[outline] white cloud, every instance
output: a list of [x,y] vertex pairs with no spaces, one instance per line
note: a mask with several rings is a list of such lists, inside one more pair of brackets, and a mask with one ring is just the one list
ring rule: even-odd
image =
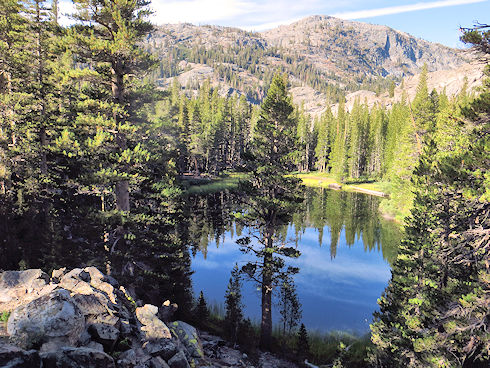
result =
[[353,283],[357,280],[361,280],[384,283],[388,281],[391,275],[389,266],[381,260],[381,254],[372,256],[364,252],[360,258],[356,258],[352,253],[346,257],[338,256],[332,260],[324,249],[314,246],[305,246],[300,247],[301,255],[298,259],[291,260],[287,263],[300,267],[300,275],[307,280],[315,279],[320,280],[325,279],[325,281],[332,280],[343,283]]
[[68,26],[72,24],[73,24],[73,20],[68,17],[72,14],[75,13],[76,8],[73,2],[69,0],[61,0],[59,3],[59,21],[61,25]]
[[335,17],[345,19],[358,19],[389,15],[402,13],[423,10],[469,4],[484,2],[488,0],[442,0],[444,1],[425,2],[421,2],[413,4],[366,10],[338,13],[331,15]]
[[250,1],[232,0],[193,0],[177,1],[153,1],[151,7],[155,12],[152,19],[158,24],[181,22],[188,22],[198,24],[217,22],[227,19],[246,15],[253,11],[253,5]]

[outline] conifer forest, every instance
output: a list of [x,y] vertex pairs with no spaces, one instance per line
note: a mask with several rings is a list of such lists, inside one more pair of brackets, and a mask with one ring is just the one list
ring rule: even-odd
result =
[[[57,0],[0,0],[0,270],[54,269],[93,266],[125,285],[134,299],[160,306],[166,298],[179,306],[174,317],[190,323],[252,357],[260,350],[272,353],[301,367],[489,367],[490,355],[490,25],[477,23],[461,29],[461,38],[474,61],[483,71],[480,85],[474,89],[467,77],[456,92],[430,86],[431,64],[420,65],[411,94],[402,74],[351,77],[353,67],[346,68],[346,74],[324,73],[284,47],[268,48],[239,43],[207,47],[177,47],[164,54],[151,40],[160,29],[151,22],[150,0],[74,0],[73,13],[67,23]],[[312,113],[304,102],[295,102],[290,90],[300,85],[327,95],[319,111]],[[370,256],[373,268],[359,271],[358,291],[348,295],[343,286],[333,289],[341,275],[353,273]],[[212,68],[214,77],[184,82],[178,78],[181,64]],[[348,100],[346,96],[362,89],[385,100],[368,101],[362,94]],[[340,298],[354,299],[366,305],[362,311],[351,303],[345,310]],[[262,66],[261,60],[284,60],[286,67]],[[228,85],[237,93],[223,93],[216,81]],[[255,78],[252,86],[242,78],[245,71]],[[224,274],[209,271],[215,261]],[[372,296],[364,298],[364,291],[372,287]],[[316,274],[318,262],[328,265]],[[346,259],[348,250],[358,258]],[[318,299],[324,292],[331,299]]]

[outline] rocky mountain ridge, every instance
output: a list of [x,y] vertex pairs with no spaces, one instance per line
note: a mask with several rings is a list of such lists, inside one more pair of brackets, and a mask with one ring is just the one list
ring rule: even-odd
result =
[[473,59],[462,51],[426,41],[388,27],[339,19],[327,16],[312,16],[291,24],[260,33],[253,33],[234,28],[217,26],[197,26],[185,23],[161,25],[146,41],[146,47],[158,55],[162,62],[157,80],[162,88],[169,88],[175,76],[187,91],[193,92],[206,80],[223,95],[246,95],[250,102],[259,103],[264,96],[271,78],[275,71],[289,73],[292,94],[296,102],[307,101],[306,110],[315,115],[323,110],[327,102],[334,103],[342,96],[360,90],[375,92],[386,91],[392,79],[399,84],[402,78],[417,75],[425,63],[430,72],[458,69]]

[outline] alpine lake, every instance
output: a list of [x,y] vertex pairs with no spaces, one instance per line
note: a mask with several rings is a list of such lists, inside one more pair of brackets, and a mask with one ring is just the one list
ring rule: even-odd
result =
[[[286,264],[299,268],[299,272],[293,277],[302,311],[302,322],[311,331],[323,332],[342,331],[358,335],[368,332],[374,311],[378,310],[377,300],[382,294],[391,276],[391,265],[395,258],[401,234],[399,225],[383,218],[379,211],[381,198],[361,193],[312,188],[306,188],[304,205],[294,216],[288,226],[277,230],[289,245],[297,248],[301,254],[299,258],[286,260]],[[202,291],[208,304],[217,313],[223,314],[225,294],[232,270],[236,263],[239,267],[253,259],[253,255],[243,253],[235,241],[250,233],[237,223],[233,214],[240,210],[239,197],[231,192],[223,191],[214,193],[189,196],[189,235],[193,274],[192,279],[195,298]],[[257,323],[260,319],[260,290],[257,284],[243,277],[242,296],[244,315]],[[273,309],[273,322],[279,326],[280,318],[277,307]]]
[[[369,325],[378,306],[376,301],[382,294],[391,276],[390,266],[396,257],[397,249],[401,236],[399,224],[383,219],[378,209],[382,198],[360,193],[313,188],[305,188],[305,200],[288,225],[275,230],[287,244],[298,249],[301,254],[298,258],[285,260],[286,264],[299,268],[299,272],[293,277],[302,311],[302,318],[300,323],[304,323],[308,330],[323,333],[338,331],[361,335],[369,331]],[[236,240],[250,233],[237,223],[235,214],[243,210],[239,194],[230,189],[208,193],[188,194],[182,204],[183,220],[177,230],[182,241],[185,262],[190,259],[191,269],[182,276],[172,276],[186,278],[191,277],[193,291],[196,300],[202,290],[208,305],[214,313],[223,315],[225,295],[231,272],[235,265],[242,266],[252,259],[252,255],[241,252]],[[63,239],[52,247],[38,246],[42,240],[35,225],[28,222],[18,222],[14,216],[8,221],[0,216],[0,251],[0,270],[35,268],[40,268],[47,272],[60,267],[74,268],[94,265],[105,271],[109,260],[113,269],[122,269],[117,254],[111,255],[99,244],[91,247],[86,239]],[[242,300],[244,316],[256,322],[260,321],[260,291],[257,284],[244,278],[242,288]],[[148,291],[148,302],[156,304],[168,296],[156,288],[145,290],[139,287],[138,291]],[[135,258],[130,260],[135,266],[149,261],[142,254],[139,260],[137,252],[133,252]],[[273,320],[277,327],[280,322],[279,306],[273,305]],[[152,285],[155,279],[149,272],[140,282],[146,285]],[[119,275],[124,285],[130,285],[135,278],[127,274],[123,276]]]

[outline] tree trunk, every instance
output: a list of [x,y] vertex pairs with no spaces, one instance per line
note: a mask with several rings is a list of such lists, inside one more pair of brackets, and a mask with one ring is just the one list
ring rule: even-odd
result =
[[44,85],[44,58],[42,46],[42,41],[43,35],[42,31],[41,8],[41,3],[36,0],[36,17],[37,33],[36,46],[38,66],[37,75],[37,82],[39,83],[40,117],[40,128],[39,132],[40,148],[40,169],[42,174],[46,175],[48,170],[47,167],[46,147],[47,143],[47,138],[45,125],[46,121],[45,110],[45,105],[46,93]]
[[[262,305],[261,303],[262,311],[261,326],[260,347],[263,349],[269,349],[271,345],[272,335],[272,275],[271,271],[272,257],[272,253],[266,253],[264,257],[263,266],[262,291]],[[269,231],[266,236],[266,248],[272,247],[272,236]]]
[[[122,67],[119,62],[115,61],[112,67],[112,93],[114,102],[120,105],[123,104],[124,80],[124,74],[122,70]],[[116,205],[118,210],[125,211],[130,211],[129,181],[127,180],[117,181],[115,185]],[[115,138],[120,151],[124,151],[127,147],[127,139],[124,133],[118,132]],[[120,118],[115,110],[113,116],[116,123],[116,129],[121,119]]]
[[115,187],[116,203],[117,209],[123,211],[130,211],[129,183],[127,180],[124,180],[116,183]]

